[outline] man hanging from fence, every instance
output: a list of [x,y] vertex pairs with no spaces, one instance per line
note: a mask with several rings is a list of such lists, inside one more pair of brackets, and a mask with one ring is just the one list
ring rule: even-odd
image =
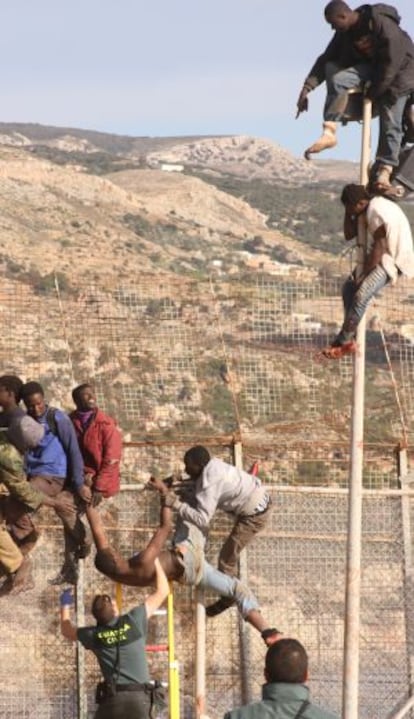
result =
[[205,538],[197,527],[179,518],[176,523],[171,547],[167,549],[165,545],[172,528],[172,509],[166,506],[161,496],[160,523],[148,544],[139,552],[128,559],[123,558],[110,544],[98,510],[90,505],[85,509],[88,518],[97,551],[95,562],[97,569],[113,581],[130,586],[139,586],[144,587],[153,584],[155,575],[154,560],[158,558],[169,580],[212,590],[236,603],[239,610],[245,620],[259,632],[268,646],[280,637],[280,632],[276,628],[271,628],[260,612],[259,603],[248,587],[235,577],[223,573],[213,567],[205,560],[204,551]]
[[106,414],[98,408],[95,393],[92,387],[88,382],[73,388],[72,397],[77,409],[70,414],[70,418],[73,424],[84,463],[84,469],[85,483],[92,489],[92,501],[95,507],[104,498],[111,497],[119,491],[120,483],[120,467],[122,451],[122,437],[114,419]]
[[341,201],[345,207],[344,234],[346,241],[356,237],[358,230],[358,218],[362,217],[367,229],[369,244],[369,250],[364,263],[362,274],[358,278],[354,272],[344,283],[342,294],[345,316],[340,332],[322,354],[329,359],[338,359],[346,354],[355,352],[357,348],[355,339],[358,325],[370,302],[386,285],[395,283],[400,276],[414,277],[414,259],[413,240],[410,225],[406,216],[398,204],[388,199],[380,196],[371,197],[363,185],[349,184],[342,190]]
[[[255,536],[265,527],[270,514],[271,500],[270,495],[257,477],[215,457],[211,457],[207,449],[199,444],[188,450],[184,456],[185,470],[193,484],[195,501],[194,505],[184,501],[162,482],[154,478],[150,480],[163,497],[166,504],[176,510],[181,518],[195,525],[206,536],[216,510],[221,509],[235,519],[232,530],[220,550],[218,567],[221,572],[232,575],[238,575],[238,562],[240,553]],[[216,616],[233,604],[229,597],[222,597],[206,610],[208,616]]]
[[[91,545],[87,540],[85,528],[80,517],[83,507],[80,501],[87,502],[91,500],[91,489],[84,484],[83,463],[73,426],[69,418],[63,411],[48,407],[45,401],[43,389],[38,382],[29,382],[22,386],[20,394],[27,408],[29,416],[44,428],[44,436],[37,446],[25,452],[25,471],[32,486],[50,497],[64,497],[67,501],[64,509],[55,509],[64,526],[65,554],[63,566],[56,578],[49,581],[54,584],[66,582],[74,584],[77,580],[77,561],[88,554]],[[10,526],[13,536],[20,540],[32,532],[34,528],[31,516],[14,506],[14,519]]]
[[383,187],[390,187],[390,177],[393,170],[398,164],[403,131],[402,120],[405,107],[414,88],[414,46],[409,35],[399,27],[400,16],[394,7],[380,3],[372,5],[366,4],[352,10],[343,0],[333,0],[325,6],[325,19],[335,31],[334,36],[324,51],[317,59],[305,80],[297,102],[297,117],[308,108],[308,94],[325,80],[327,88],[322,136],[306,150],[305,156],[308,160],[311,155],[336,146],[336,124],[344,120],[349,90],[365,85],[365,93],[374,103],[379,115],[379,139],[376,154],[376,182]]
[[0,432],[0,484],[6,491],[0,493],[0,565],[6,577],[0,589],[0,596],[12,594],[13,595],[26,591],[34,586],[31,569],[31,563],[27,553],[35,546],[38,534],[35,530],[18,542],[13,539],[8,529],[8,523],[11,518],[10,501],[24,513],[34,513],[41,505],[50,506],[63,511],[66,505],[64,499],[48,497],[30,485],[24,473],[22,452],[37,446],[44,436],[44,428],[27,415],[19,406],[18,400],[23,383],[20,378],[14,375],[3,375],[0,379],[0,406],[3,410],[0,416],[0,424],[2,428]]

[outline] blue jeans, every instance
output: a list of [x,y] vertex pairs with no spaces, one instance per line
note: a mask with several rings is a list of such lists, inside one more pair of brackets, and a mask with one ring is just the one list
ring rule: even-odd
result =
[[222,596],[234,599],[241,614],[244,619],[251,610],[259,610],[259,605],[258,601],[248,587],[235,577],[223,573],[208,563],[204,561],[203,574],[199,587],[209,589]]
[[391,280],[382,266],[378,265],[364,278],[359,286],[352,277],[347,279],[342,288],[342,295],[345,313],[345,318],[340,332],[334,342],[335,345],[340,345],[355,338],[358,325],[367,308],[368,304],[379,291]]
[[205,560],[204,550],[205,538],[197,527],[180,519],[177,523],[174,546],[178,558],[184,569],[184,573],[180,581],[188,585],[209,589],[221,596],[234,599],[244,619],[251,610],[260,610],[258,601],[249,588],[234,576],[226,574],[215,568]]
[[[341,121],[347,100],[347,90],[361,86],[372,78],[372,69],[369,63],[359,63],[352,67],[342,69],[334,63],[328,62],[325,68],[327,91],[327,96],[324,108],[324,119],[328,121]],[[379,112],[379,137],[376,155],[376,161],[385,164],[397,167],[399,163],[399,156],[403,134],[402,121],[405,104],[410,93],[398,97],[393,103],[380,98],[377,103]]]

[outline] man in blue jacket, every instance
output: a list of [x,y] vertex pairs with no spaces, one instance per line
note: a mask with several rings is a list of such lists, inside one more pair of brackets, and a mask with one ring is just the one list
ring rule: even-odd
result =
[[300,642],[293,638],[282,639],[271,645],[266,654],[265,665],[265,677],[266,681],[262,689],[262,700],[244,706],[226,713],[224,719],[300,719],[337,719],[336,715],[311,703],[309,699],[309,690],[306,684],[308,679],[308,659],[306,651]]
[[[48,406],[45,401],[43,388],[38,382],[29,382],[22,386],[20,396],[26,406],[28,415],[43,426],[45,431],[43,438],[36,447],[25,452],[25,470],[31,485],[48,496],[62,495],[71,500],[71,506],[63,510],[56,510],[64,526],[65,550],[64,564],[56,578],[52,579],[50,583],[77,583],[77,560],[87,555],[91,545],[87,542],[85,528],[80,518],[82,507],[82,501],[87,503],[91,501],[91,489],[84,484],[84,467],[75,432],[69,417],[62,411]],[[20,539],[34,530],[30,514],[24,513],[12,525],[12,534]]]

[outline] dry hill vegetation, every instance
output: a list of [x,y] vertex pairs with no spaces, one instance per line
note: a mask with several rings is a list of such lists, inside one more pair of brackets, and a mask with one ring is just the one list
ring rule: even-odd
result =
[[[326,436],[342,435],[348,418],[347,385],[337,373],[309,372],[305,355],[327,341],[340,322],[341,310],[337,279],[347,271],[348,263],[337,257],[343,247],[341,232],[342,216],[337,200],[342,170],[348,181],[357,168],[307,163],[268,142],[247,137],[181,138],[126,138],[97,133],[26,125],[1,125],[0,130],[0,255],[4,276],[14,287],[25,286],[33,298],[44,299],[39,311],[48,310],[49,362],[42,362],[42,381],[52,377],[56,395],[58,381],[70,384],[70,372],[58,365],[66,351],[61,339],[52,340],[63,332],[52,312],[56,276],[73,318],[93,317],[94,307],[120,329],[106,328],[113,338],[86,350],[81,340],[82,324],[78,327],[82,350],[74,349],[72,354],[84,376],[102,375],[104,381],[128,390],[130,400],[143,414],[139,432],[189,431],[195,424],[210,433],[232,431],[236,425],[234,400],[226,381],[218,328],[236,360],[232,389],[245,407],[243,421],[248,432],[265,421],[288,422],[303,418],[303,399],[310,405],[308,421],[326,421]],[[195,354],[200,356],[197,379],[181,357],[188,349],[174,337],[169,340],[177,356],[168,364],[152,350],[159,326],[172,318],[190,332]],[[271,288],[260,310],[256,285],[259,274]],[[221,316],[219,320],[207,286],[211,276],[217,285]],[[383,368],[383,355],[376,349],[371,352],[375,379]],[[329,385],[329,403],[341,400],[339,412],[321,402],[325,380]],[[127,343],[127,327],[139,328],[140,340]],[[137,416],[125,414],[125,427],[137,430]],[[389,435],[389,426],[382,424],[373,434]],[[405,297],[407,319],[412,300],[408,290]],[[204,324],[217,332],[208,342]],[[139,299],[135,290],[125,289],[132,283],[141,286]],[[386,395],[388,384],[380,379],[381,393]],[[336,411],[337,431],[329,425]],[[139,391],[129,387],[132,381],[141,383]],[[242,352],[253,352],[252,358],[242,358]],[[123,408],[113,405],[118,415]]]

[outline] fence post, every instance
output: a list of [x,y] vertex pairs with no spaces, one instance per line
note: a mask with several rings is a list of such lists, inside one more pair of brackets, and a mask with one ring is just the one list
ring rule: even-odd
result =
[[[365,315],[359,324],[357,335],[357,351],[354,357],[350,460],[350,481],[349,488],[345,612],[343,687],[343,719],[358,719],[359,650],[360,613],[361,556],[362,516],[363,447],[364,433],[364,393],[365,371],[365,343],[366,321]],[[370,129],[372,110],[371,100],[363,98],[363,121],[360,172],[360,183],[364,185],[368,182],[368,169],[370,154]],[[358,226],[358,238],[359,252],[357,270],[357,276],[361,273],[367,245],[366,228],[361,217]]]
[[[241,659],[241,691],[243,703],[248,703],[252,701],[253,692],[251,678],[252,674],[251,669],[251,649],[250,636],[245,622],[239,614],[240,661]],[[240,469],[243,469],[243,462],[242,443],[239,441],[234,443],[233,448],[233,453],[234,465]],[[240,555],[239,564],[239,575],[242,582],[247,584],[247,557],[246,550],[243,550]]]

